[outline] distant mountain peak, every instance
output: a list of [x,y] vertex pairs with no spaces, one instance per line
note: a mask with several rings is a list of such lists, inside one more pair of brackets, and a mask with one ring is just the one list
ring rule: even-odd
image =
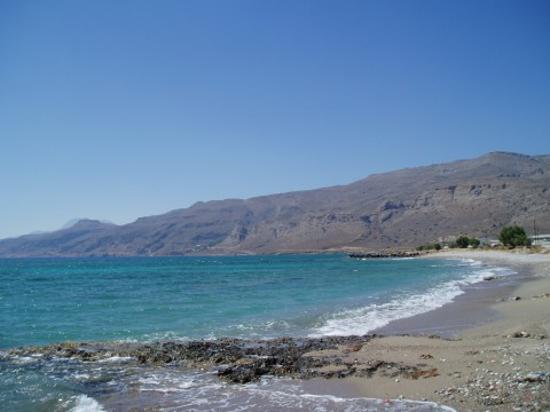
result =
[[376,174],[350,184],[296,192],[268,195],[247,199],[229,199],[194,203],[192,207],[174,210],[163,214],[139,218],[135,222],[119,226],[95,219],[79,219],[63,230],[0,241],[0,256],[188,255],[262,253],[340,250],[347,247],[376,249],[413,247],[463,233],[480,237],[495,237],[504,225],[519,224],[528,230],[535,219],[540,232],[550,232],[550,155],[531,156],[507,152],[492,152],[477,158]]
[[484,157],[511,157],[520,158],[524,159],[531,158],[531,156],[525,154],[513,152],[505,151],[492,151],[483,156]]
[[80,218],[78,219],[73,219],[64,225],[61,230],[74,229],[91,228],[98,227],[113,226],[117,226],[111,222],[106,220],[102,220],[86,218]]

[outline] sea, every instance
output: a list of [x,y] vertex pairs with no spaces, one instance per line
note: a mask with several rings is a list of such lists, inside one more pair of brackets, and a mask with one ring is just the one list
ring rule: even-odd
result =
[[8,411],[63,411],[86,412],[143,410],[190,411],[291,410],[332,411],[385,410],[436,411],[453,410],[443,405],[406,399],[387,400],[308,393],[297,381],[267,377],[259,382],[244,385],[224,384],[218,380],[215,372],[138,366],[130,359],[115,357],[96,362],[83,362],[66,359],[42,359],[38,356],[11,356],[10,348],[70,341],[113,341],[148,342],[162,340],[210,340],[226,337],[253,338],[272,338],[284,336],[309,337],[368,334],[394,321],[418,315],[444,306],[469,289],[479,287],[487,277],[512,277],[516,273],[509,268],[492,266],[470,259],[421,259],[411,258],[355,259],[343,254],[291,254],[263,256],[192,257],[128,257],[0,259],[0,409]]

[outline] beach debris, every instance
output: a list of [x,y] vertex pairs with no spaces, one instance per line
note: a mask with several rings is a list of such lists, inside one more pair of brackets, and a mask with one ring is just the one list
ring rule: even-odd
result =
[[530,382],[537,382],[550,381],[550,372],[530,372],[523,378],[519,381]]
[[364,345],[360,342],[357,342],[350,345],[343,350],[345,354],[346,353],[353,352],[357,352],[361,350],[363,346]]
[[421,354],[420,357],[422,359],[432,359],[433,357],[434,356],[428,353],[426,354]]
[[433,369],[425,370],[418,370],[414,372],[411,374],[411,378],[415,380],[421,378],[425,378],[423,379],[434,377],[436,377],[440,375],[438,369],[436,368],[431,368]]
[[529,338],[531,336],[528,332],[524,331],[518,331],[520,332],[516,332],[511,335],[514,338]]
[[512,301],[517,301],[521,300],[521,297],[519,296],[514,296],[509,299]]

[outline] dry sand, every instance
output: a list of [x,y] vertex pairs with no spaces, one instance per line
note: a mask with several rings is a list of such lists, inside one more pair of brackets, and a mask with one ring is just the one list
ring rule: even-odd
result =
[[[522,274],[524,279],[516,288],[496,287],[497,293],[488,294],[491,303],[475,313],[497,313],[496,317],[486,316],[488,323],[468,329],[462,329],[459,335],[451,339],[432,338],[424,336],[390,336],[377,338],[365,344],[357,351],[342,350],[337,354],[346,363],[368,365],[384,360],[384,369],[378,369],[368,378],[346,378],[330,383],[332,392],[379,398],[403,398],[433,401],[450,406],[459,411],[514,410],[533,410],[550,411],[550,254],[532,254],[497,251],[468,251],[461,252],[445,252],[430,254],[429,258],[471,258],[504,266],[513,267]],[[409,376],[399,372],[409,366],[420,366],[425,372],[424,376]],[[467,298],[453,308],[455,312],[471,318]],[[319,357],[336,355],[333,351],[320,351],[309,355]],[[477,325],[479,319],[464,319],[463,324]],[[313,389],[317,383],[311,382],[307,386]]]

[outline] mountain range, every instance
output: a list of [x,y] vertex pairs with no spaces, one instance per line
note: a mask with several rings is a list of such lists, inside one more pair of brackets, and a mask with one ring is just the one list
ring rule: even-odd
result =
[[199,202],[188,208],[173,210],[164,214],[139,218],[130,224],[120,225],[85,218],[70,226],[54,232],[31,234],[15,238],[0,240],[0,256],[19,257],[46,256],[104,256],[234,254],[321,251],[351,248],[377,249],[406,248],[460,234],[483,237],[495,237],[504,225],[516,223],[531,231],[535,222],[539,233],[550,233],[550,155],[531,156],[504,152],[492,152],[477,158],[371,175],[364,179],[345,185],[241,199],[230,199]]

